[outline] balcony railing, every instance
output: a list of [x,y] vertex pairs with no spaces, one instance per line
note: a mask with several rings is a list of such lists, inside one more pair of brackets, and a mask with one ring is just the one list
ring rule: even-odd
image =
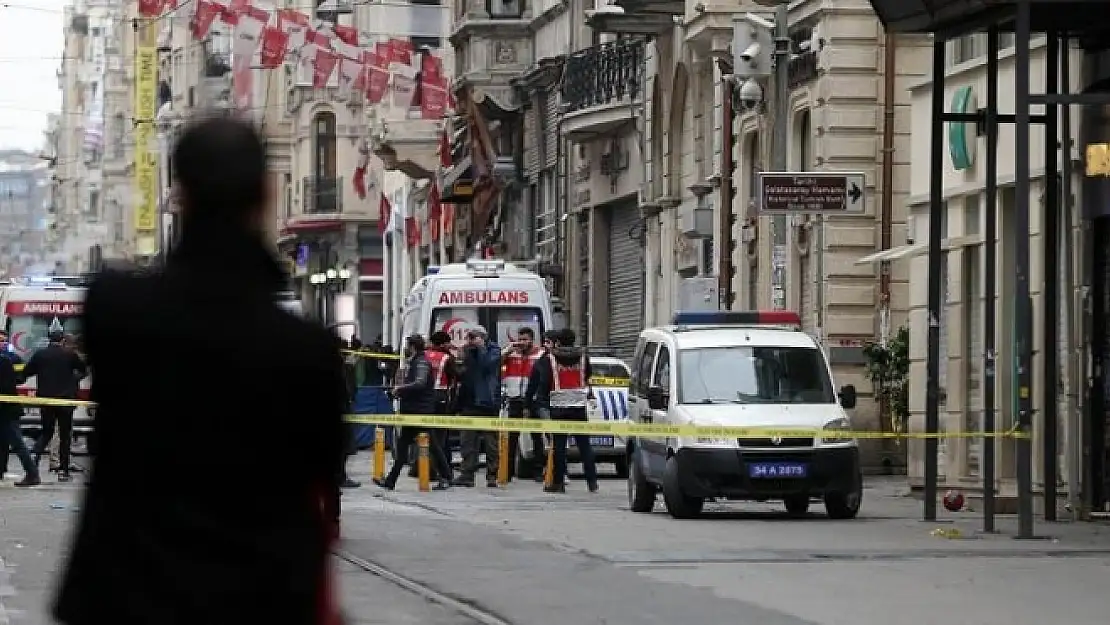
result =
[[303,214],[325,214],[342,212],[342,200],[343,178],[323,178],[305,177],[303,181],[304,197]]
[[565,81],[562,88],[562,99],[568,113],[588,108],[640,97],[643,87],[645,59],[645,43],[641,40],[618,40],[573,53],[567,60]]

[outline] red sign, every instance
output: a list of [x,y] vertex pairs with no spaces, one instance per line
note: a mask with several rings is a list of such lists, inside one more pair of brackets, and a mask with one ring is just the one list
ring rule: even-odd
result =
[[6,313],[13,316],[20,315],[78,316],[83,314],[83,303],[79,302],[25,301],[27,302],[8,302],[6,306]]
[[529,293],[525,291],[490,291],[447,291],[440,294],[438,302],[439,305],[492,305],[529,304]]

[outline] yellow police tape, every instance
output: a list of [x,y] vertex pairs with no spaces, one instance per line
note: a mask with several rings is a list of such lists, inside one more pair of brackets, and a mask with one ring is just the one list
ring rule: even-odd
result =
[[589,384],[593,386],[612,387],[627,387],[630,381],[629,378],[606,377],[598,376],[591,376],[589,379]]
[[690,437],[720,439],[731,438],[818,437],[830,439],[937,439],[960,438],[1029,438],[1030,434],[1017,430],[986,432],[891,432],[844,430],[823,430],[815,428],[777,428],[759,427],[651,424],[626,421],[569,421],[538,419],[475,417],[447,415],[409,415],[356,414],[345,416],[349,423],[428,428],[561,434],[613,435],[631,437]]
[[[624,421],[572,421],[540,419],[477,417],[447,415],[377,414],[345,414],[345,420],[350,423],[391,426],[528,433],[611,435],[629,437],[692,437],[708,439],[798,437],[837,439],[971,439],[975,438],[1026,439],[1031,437],[1029,433],[1017,429],[989,432],[955,431],[930,433],[926,432],[889,432],[858,430],[824,430],[816,428],[784,428],[692,425],[670,425]],[[88,401],[5,395],[0,395],[0,403],[12,403],[37,406],[94,406],[94,402]]]
[[382,353],[363,350],[357,350],[343,349],[342,352],[346,354],[354,355],[365,358],[370,358],[388,360],[400,360],[400,355],[389,353]]

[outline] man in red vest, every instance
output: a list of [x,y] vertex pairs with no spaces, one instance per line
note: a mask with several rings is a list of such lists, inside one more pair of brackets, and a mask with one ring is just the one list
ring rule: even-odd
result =
[[[587,402],[593,395],[588,383],[590,375],[590,365],[584,349],[573,346],[576,338],[572,329],[560,330],[558,343],[535,364],[525,392],[525,400],[535,412],[547,412],[552,420],[587,421]],[[543,489],[546,493],[565,493],[565,479],[567,467],[567,434],[554,434],[553,439],[554,470],[551,484]],[[574,434],[589,491],[597,493],[598,485],[595,461],[589,434]]]
[[[546,354],[546,350],[536,345],[534,331],[529,327],[521,327],[518,331],[517,340],[502,351],[501,366],[502,396],[506,402],[507,416],[511,418],[524,418],[526,407],[523,399],[530,374],[535,363]],[[544,461],[544,446],[542,434],[532,433],[531,438],[533,446],[532,469],[531,473],[538,481],[542,481],[542,474],[540,470]],[[520,434],[512,431],[509,438],[509,450],[502,456],[509,463],[510,479],[516,473],[519,439]]]
[[[430,337],[430,348],[424,352],[432,368],[436,401],[434,413],[438,415],[454,415],[457,411],[458,362],[452,351],[451,336],[444,331],[436,331]],[[450,468],[451,451],[448,444],[449,430],[442,428],[431,429],[430,434],[446,456],[448,468]],[[454,476],[450,473],[445,476],[432,476],[436,479],[452,480]]]

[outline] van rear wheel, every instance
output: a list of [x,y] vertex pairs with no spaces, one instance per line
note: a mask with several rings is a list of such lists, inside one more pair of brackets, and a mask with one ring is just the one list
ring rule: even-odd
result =
[[673,518],[680,519],[689,519],[696,518],[701,514],[704,504],[704,499],[699,497],[691,497],[682,492],[680,483],[678,462],[676,457],[672,456],[667,460],[663,482],[663,498],[667,509]]

